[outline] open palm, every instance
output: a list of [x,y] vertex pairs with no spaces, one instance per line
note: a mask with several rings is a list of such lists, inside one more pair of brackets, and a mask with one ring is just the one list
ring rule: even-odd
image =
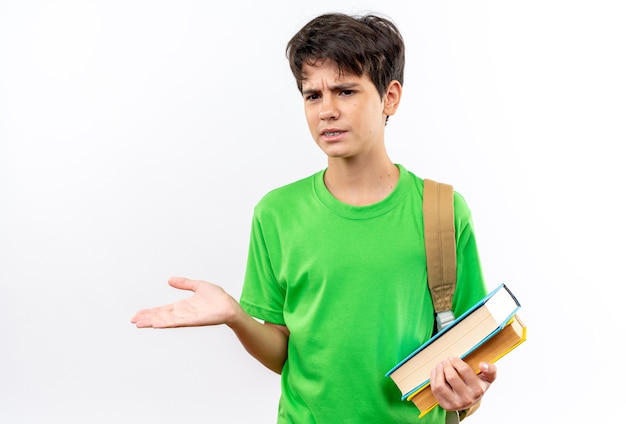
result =
[[178,277],[172,277],[167,281],[171,286],[178,289],[192,291],[193,295],[189,298],[170,304],[138,311],[130,321],[139,328],[166,328],[196,326],[214,325],[227,323],[234,316],[236,309],[236,301],[226,292],[221,287],[211,283]]

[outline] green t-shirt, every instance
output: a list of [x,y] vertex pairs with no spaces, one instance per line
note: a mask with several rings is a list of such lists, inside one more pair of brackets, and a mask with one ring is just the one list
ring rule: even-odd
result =
[[[423,181],[398,164],[400,172],[398,184],[389,196],[376,204],[359,207],[339,202],[326,188],[323,181],[323,171],[268,193],[255,207],[252,226],[248,262],[240,303],[246,312],[264,321],[287,326],[290,331],[287,360],[282,372],[282,392],[279,404],[278,422],[299,424],[318,423],[444,423],[444,411],[438,408],[419,421],[417,408],[410,402],[402,401],[400,391],[385,373],[430,337],[433,329],[433,307],[428,289],[423,234],[422,205]],[[453,307],[457,317],[486,295],[469,209],[461,196],[455,192],[455,208],[458,278]]]

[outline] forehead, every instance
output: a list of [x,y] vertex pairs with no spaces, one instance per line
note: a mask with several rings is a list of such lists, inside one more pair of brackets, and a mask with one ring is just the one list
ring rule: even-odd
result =
[[323,61],[318,61],[313,64],[304,64],[302,68],[302,86],[316,86],[320,84],[325,84],[330,83],[337,84],[362,82],[365,76],[359,76],[353,73],[340,70],[337,64],[329,60],[321,60]]

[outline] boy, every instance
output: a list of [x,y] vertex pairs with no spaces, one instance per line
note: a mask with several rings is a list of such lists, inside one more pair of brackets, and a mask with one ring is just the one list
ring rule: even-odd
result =
[[[168,282],[174,287],[195,292],[191,298],[173,304],[141,311],[131,320],[138,327],[169,327],[226,324],[232,329],[246,350],[268,368],[281,374],[281,396],[278,413],[279,423],[444,423],[446,411],[465,411],[476,406],[497,375],[494,364],[481,364],[481,373],[477,376],[460,358],[450,358],[431,371],[431,387],[441,406],[418,421],[418,411],[412,403],[400,400],[400,393],[385,373],[432,335],[434,312],[427,285],[422,218],[422,180],[388,158],[383,135],[388,118],[396,113],[403,91],[404,43],[394,23],[373,15],[354,17],[341,14],[325,14],[306,24],[287,44],[287,57],[303,99],[306,118],[313,139],[328,158],[326,170],[270,192],[255,206],[246,274],[240,303],[215,284],[172,277]],[[486,295],[469,210],[461,195],[455,194],[458,276],[453,309],[458,316]]]

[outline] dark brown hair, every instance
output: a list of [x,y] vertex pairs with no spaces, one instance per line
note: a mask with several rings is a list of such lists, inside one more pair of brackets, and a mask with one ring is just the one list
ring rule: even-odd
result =
[[354,16],[338,13],[331,13],[318,16],[309,22],[297,32],[287,44],[286,53],[293,74],[296,80],[298,88],[302,92],[302,83],[305,78],[302,71],[304,65],[314,65],[327,58],[336,64],[340,73],[350,73],[358,76],[367,75],[373,82],[382,98],[390,82],[396,80],[403,84],[403,79],[405,59],[403,39],[396,25],[388,19],[374,15]]

